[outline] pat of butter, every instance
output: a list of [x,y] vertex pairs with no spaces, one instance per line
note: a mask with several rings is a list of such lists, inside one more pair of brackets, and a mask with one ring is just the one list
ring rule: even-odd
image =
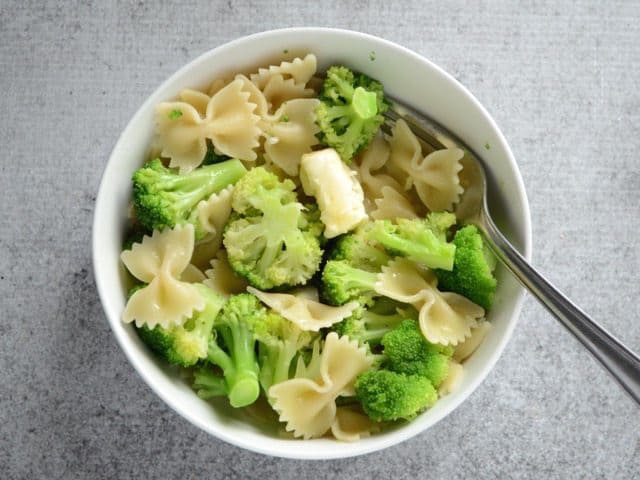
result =
[[334,149],[330,148],[302,155],[300,173],[301,182],[305,193],[315,197],[321,213],[321,220],[325,227],[324,234],[326,238],[332,238],[351,231],[368,218],[364,205],[364,194],[361,186],[356,177],[356,173],[345,164]]

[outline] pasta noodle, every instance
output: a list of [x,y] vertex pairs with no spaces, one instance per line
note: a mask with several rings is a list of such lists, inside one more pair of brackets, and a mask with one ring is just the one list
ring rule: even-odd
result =
[[457,148],[439,150],[432,152],[424,158],[422,154],[422,149],[419,142],[404,120],[399,120],[394,127],[390,141],[391,151],[389,162],[392,169],[396,168],[396,178],[399,170],[406,174],[405,189],[409,189],[414,186],[419,197],[426,207],[433,211],[451,210],[453,206],[459,199],[464,189],[460,184],[459,173],[462,168],[463,151]]
[[259,116],[252,113],[258,106],[250,102],[251,92],[246,91],[244,82],[238,79],[225,86],[206,102],[206,108],[203,109],[207,95],[193,90],[183,90],[181,97],[195,103],[193,105],[185,101],[160,103],[156,109],[157,130],[162,148],[161,155],[170,158],[170,167],[178,167],[181,173],[187,173],[201,164],[207,151],[206,138],[211,139],[216,150],[220,153],[247,161],[254,161],[257,155],[254,150],[259,144],[258,138],[261,132],[258,126]]
[[403,258],[399,258],[388,263],[379,275],[375,288],[379,294],[401,302],[413,305],[419,312],[419,322],[421,330],[426,339],[432,343],[447,345],[456,345],[471,335],[471,329],[477,325],[477,319],[484,317],[484,309],[460,295],[450,292],[441,292],[437,290],[435,278],[431,272],[428,279],[420,273],[413,263]]
[[206,279],[202,283],[216,292],[226,297],[236,294],[242,293],[247,287],[247,282],[235,274],[229,265],[225,250],[219,250],[215,259],[211,260],[211,269],[205,270]]
[[339,307],[325,305],[310,298],[308,294],[298,295],[282,293],[270,293],[261,291],[249,286],[246,290],[253,294],[264,303],[285,318],[296,324],[302,330],[318,332],[321,328],[326,328],[341,321],[350,315],[359,305],[355,300]]
[[194,244],[194,227],[189,224],[160,232],[155,230],[151,237],[145,236],[141,243],[135,243],[130,250],[122,251],[121,260],[134,277],[148,284],[137,291],[129,298],[122,317],[124,322],[129,323],[135,320],[136,327],[145,325],[152,329],[157,325],[167,328],[174,325],[180,325],[196,311],[202,310],[205,306],[204,301],[194,286],[178,279],[188,267]]
[[372,359],[363,347],[359,347],[356,341],[351,342],[346,336],[339,338],[335,332],[331,332],[326,337],[319,362],[319,375],[313,378],[294,378],[272,386],[269,390],[269,396],[273,401],[272,405],[279,414],[280,421],[285,422],[287,431],[293,432],[294,436],[308,439],[322,436],[335,424],[337,409],[335,400],[340,395],[354,395],[353,384],[359,374],[371,367]]
[[250,75],[251,80],[259,89],[264,89],[273,76],[279,75],[287,79],[292,79],[295,84],[307,84],[316,72],[317,64],[317,60],[314,54],[307,54],[304,59],[296,58],[290,62],[284,61],[279,65],[266,68],[259,68],[257,73]]
[[453,354],[453,358],[458,362],[462,362],[472,355],[484,339],[491,328],[491,323],[487,321],[481,321],[476,327],[472,329],[470,337],[456,347]]
[[386,219],[395,221],[400,218],[411,219],[419,218],[418,215],[408,199],[397,190],[390,186],[382,186],[382,195],[374,201],[376,207],[370,213],[371,218],[375,220],[382,220]]
[[320,128],[316,125],[314,112],[319,103],[318,99],[295,99],[288,101],[281,106],[270,121],[265,122],[263,129],[267,138],[264,145],[265,155],[265,160],[274,163],[289,176],[297,176],[302,155],[311,152],[313,146],[317,145],[319,141],[316,135]]
[[447,376],[438,388],[438,392],[440,396],[446,395],[454,392],[458,388],[463,377],[464,371],[463,366],[454,359],[449,360],[448,372]]
[[336,411],[335,419],[331,427],[331,432],[337,440],[348,442],[353,442],[365,437],[369,437],[372,432],[379,430],[379,426],[363,413],[357,409],[344,406],[339,406]]

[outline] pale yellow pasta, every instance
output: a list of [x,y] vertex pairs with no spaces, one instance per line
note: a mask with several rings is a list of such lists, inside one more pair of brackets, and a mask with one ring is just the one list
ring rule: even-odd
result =
[[295,436],[307,439],[320,437],[330,430],[336,420],[336,398],[342,395],[349,396],[354,394],[354,384],[358,375],[371,367],[372,360],[364,347],[359,347],[357,341],[351,341],[345,336],[339,338],[335,332],[331,332],[326,337],[320,358],[319,375],[314,378],[294,378],[272,386],[268,392],[274,408],[278,413],[280,421],[286,423],[286,430],[292,432]]
[[440,396],[446,395],[452,393],[457,390],[463,378],[464,373],[464,369],[462,365],[455,360],[449,359],[448,372],[447,376],[438,388],[438,392]]
[[400,171],[406,174],[404,186],[407,190],[414,186],[419,197],[426,207],[433,211],[451,210],[464,191],[460,184],[459,173],[462,168],[461,161],[465,153],[460,149],[456,148],[439,150],[429,153],[425,158],[422,154],[422,148],[419,142],[404,120],[399,120],[394,127],[390,141],[391,151],[388,168],[398,177]]
[[215,80],[210,84],[210,85],[207,92],[209,96],[213,96],[214,95],[227,85],[230,81],[229,79],[219,78]]
[[262,91],[270,107],[270,111],[275,111],[285,102],[294,99],[309,98],[316,95],[315,91],[310,88],[306,88],[304,84],[295,83],[294,79],[284,79],[282,75],[273,75],[262,90]]
[[390,220],[394,221],[400,218],[411,219],[415,219],[419,217],[411,203],[406,197],[393,187],[389,186],[383,186],[381,192],[381,197],[374,200],[375,207],[370,212],[370,217],[376,220]]
[[187,173],[200,165],[207,151],[206,139],[207,135],[207,123],[193,106],[185,102],[162,102],[156,106],[156,118],[157,130],[161,147],[161,155],[170,159],[169,167],[179,168],[180,173]]
[[178,280],[188,267],[194,247],[194,229],[191,224],[161,231],[155,231],[151,237],[145,236],[141,243],[135,243],[130,250],[126,250],[121,253],[121,260],[134,277],[148,284],[134,293],[129,299],[123,313],[122,321],[129,323],[135,320],[136,326],[146,325],[150,328],[160,325],[165,328],[181,324],[195,312],[201,310],[205,307],[204,300],[193,284]]
[[330,148],[303,155],[301,162],[300,177],[305,194],[315,197],[321,213],[321,220],[325,227],[324,234],[326,238],[332,238],[350,231],[368,219],[364,204],[364,194],[360,185],[356,178],[356,173],[345,164],[335,150]]
[[242,91],[249,93],[248,101],[256,106],[254,113],[261,118],[259,125],[262,130],[262,121],[269,115],[267,101],[262,91],[248,78],[245,75],[237,74],[234,80],[242,82]]
[[264,143],[265,160],[276,165],[289,176],[297,176],[302,155],[311,152],[313,146],[317,145],[319,141],[316,135],[320,130],[315,121],[315,116],[314,112],[319,103],[318,99],[294,99],[286,102],[281,106],[271,119],[265,121],[263,128],[266,139]]
[[477,325],[477,321],[484,316],[484,309],[462,296],[451,292],[441,292],[437,290],[435,276],[429,271],[419,271],[415,264],[405,258],[397,258],[386,265],[379,274],[375,289],[379,294],[401,302],[413,305],[419,312],[419,322],[422,333],[429,342],[455,346],[471,335],[471,329]]
[[179,280],[189,283],[200,283],[207,278],[198,267],[193,264],[189,264],[185,269],[180,276]]
[[465,341],[456,346],[452,357],[458,362],[462,362],[472,355],[482,342],[492,327],[491,323],[487,321],[481,321],[476,327],[472,329],[471,334]]
[[339,406],[336,411],[335,419],[331,427],[331,434],[338,440],[348,442],[353,442],[369,436],[374,432],[379,430],[379,425],[374,422],[365,414],[359,409],[348,406]]
[[205,93],[196,90],[190,89],[185,89],[180,92],[179,97],[181,101],[189,104],[195,108],[202,118],[206,117],[206,112],[207,106],[210,100],[211,96]]
[[170,167],[178,167],[181,173],[186,173],[201,165],[207,150],[206,139],[211,140],[217,152],[246,161],[254,161],[257,156],[254,149],[259,146],[259,138],[261,131],[258,125],[260,117],[253,113],[258,105],[250,102],[251,92],[246,90],[244,81],[238,78],[220,90],[213,96],[209,98],[203,111],[206,94],[192,90],[183,90],[181,97],[193,101],[195,105],[185,102],[163,102],[156,107],[156,120],[162,156],[170,158]]
[[202,283],[216,292],[226,297],[244,292],[247,287],[247,282],[235,274],[229,264],[225,250],[218,250],[216,257],[210,261],[211,268],[205,271],[206,279]]
[[257,73],[250,75],[251,81],[255,83],[258,88],[264,89],[270,79],[274,76],[279,75],[286,79],[292,79],[297,84],[307,84],[316,72],[317,66],[317,60],[314,54],[307,54],[304,59],[296,58],[290,62],[284,61],[279,65],[270,66],[267,68],[259,68]]
[[390,149],[388,144],[382,134],[378,134],[367,148],[356,160],[355,165],[361,184],[366,196],[373,200],[383,196],[382,188],[386,187],[390,187],[398,191],[402,190],[403,186],[393,177],[381,171],[387,163],[390,155]]
[[202,229],[209,235],[221,238],[223,228],[228,219],[231,212],[231,202],[233,189],[233,185],[230,185],[225,188],[216,194],[212,194],[208,200],[204,200],[198,203],[196,209],[198,221]]
[[265,304],[285,318],[296,324],[301,330],[318,332],[321,328],[326,328],[341,321],[350,315],[359,305],[358,302],[353,301],[339,307],[326,305],[310,298],[308,294],[296,295],[292,293],[271,293],[258,290],[252,287],[248,287],[247,291],[253,294]]
[[212,141],[216,149],[225,155],[247,161],[254,161],[257,156],[254,149],[259,146],[259,136],[262,132],[258,126],[260,117],[253,113],[256,108],[256,104],[250,102],[251,93],[245,90],[245,85],[242,80],[236,79],[216,93],[211,99],[207,107],[207,135]]

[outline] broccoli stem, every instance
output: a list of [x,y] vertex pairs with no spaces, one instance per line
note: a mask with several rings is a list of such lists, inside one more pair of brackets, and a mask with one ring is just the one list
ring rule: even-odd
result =
[[430,231],[426,231],[421,234],[419,241],[410,241],[396,234],[387,231],[383,229],[374,229],[371,233],[371,237],[382,244],[384,248],[394,253],[398,253],[426,266],[430,268],[438,268],[450,271],[453,267],[453,261],[455,250],[455,246],[439,240],[434,233]]
[[195,373],[193,386],[200,398],[207,400],[215,397],[227,395],[226,385],[224,379],[209,369],[202,367]]

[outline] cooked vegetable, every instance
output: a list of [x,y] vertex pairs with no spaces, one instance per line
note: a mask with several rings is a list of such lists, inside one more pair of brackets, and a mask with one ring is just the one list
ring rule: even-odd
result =
[[492,271],[495,261],[494,257],[483,244],[482,236],[474,225],[462,227],[454,236],[453,243],[456,247],[453,267],[453,271],[435,270],[438,281],[438,289],[446,291],[452,291],[462,295],[487,310],[492,306],[497,283]]
[[295,186],[290,180],[281,181],[273,174],[258,166],[250,171],[235,185],[232,202],[234,212],[226,225],[223,240],[231,267],[239,275],[247,279],[250,284],[264,291],[276,287],[294,286],[306,283],[318,269],[322,255],[319,239],[317,225],[312,217],[308,217],[303,205],[296,201]]
[[320,137],[321,142],[335,149],[345,163],[349,164],[354,156],[365,148],[372,140],[385,118],[381,115],[389,108],[384,98],[383,88],[380,83],[363,74],[356,73],[343,66],[334,66],[328,69],[320,97],[321,102],[316,110],[316,121],[321,130]]
[[172,327],[168,329],[158,326],[151,329],[145,325],[137,330],[140,337],[150,348],[171,364],[189,367],[206,358],[208,350],[208,343],[216,317],[225,302],[224,298],[202,284],[194,285],[205,300],[205,307],[203,311],[197,312],[182,325]]
[[236,182],[246,173],[246,169],[239,160],[230,160],[219,163],[198,168],[188,173],[180,174],[175,171],[164,166],[159,159],[155,159],[136,171],[133,176],[133,203],[137,219],[146,228],[150,230],[162,230],[166,228],[172,228],[179,224],[190,223],[194,225],[196,234],[196,240],[203,238],[206,234],[198,220],[196,207],[200,201],[208,199],[211,195],[219,192],[227,186]]
[[378,277],[376,273],[351,266],[346,260],[331,260],[326,263],[322,273],[322,296],[325,301],[332,305],[342,305],[352,300],[357,300],[363,303],[368,303],[372,297],[378,296],[375,287]]
[[447,242],[446,235],[447,230],[456,223],[455,215],[448,213],[431,213],[424,219],[399,219],[396,225],[388,220],[377,220],[369,231],[370,238],[378,242],[391,254],[406,257],[429,268],[438,268],[450,271],[453,267],[456,245]]

